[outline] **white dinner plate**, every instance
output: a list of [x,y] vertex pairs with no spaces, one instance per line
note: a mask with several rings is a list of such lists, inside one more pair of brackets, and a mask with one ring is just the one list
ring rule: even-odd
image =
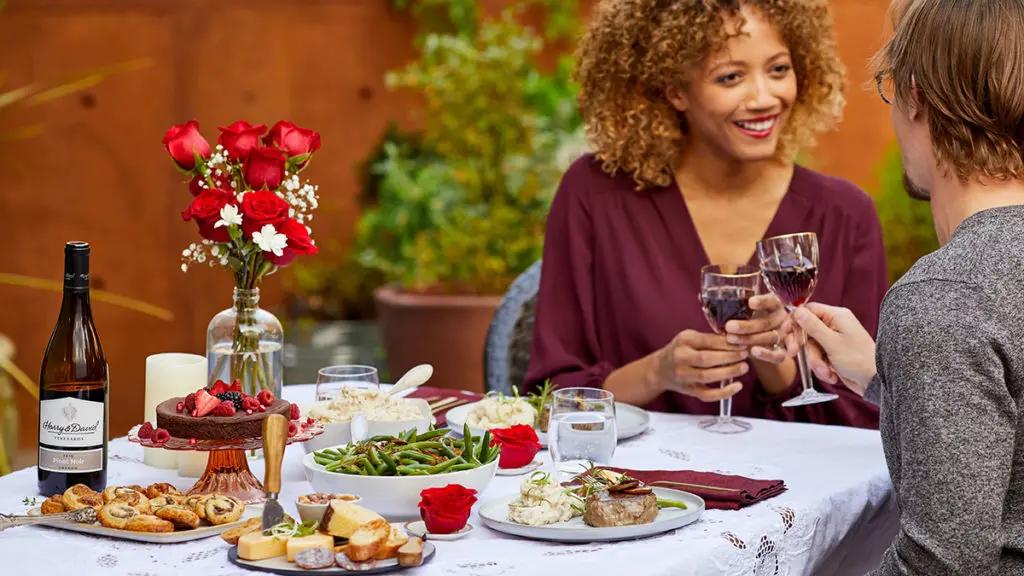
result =
[[[201,526],[195,529],[177,530],[173,532],[155,533],[139,532],[106,527],[98,523],[92,524],[79,523],[68,520],[56,520],[51,524],[43,524],[42,526],[86,534],[149,543],[168,544],[186,542],[219,535],[228,530],[241,525],[251,518],[261,516],[263,505],[259,504],[255,505],[249,504],[239,520],[234,522],[220,525],[213,525]],[[30,516],[40,514],[40,508],[35,508],[29,511]]]
[[[249,569],[283,575],[297,575],[314,574],[323,575],[376,574],[416,568],[400,566],[396,558],[360,563],[358,570],[349,570],[336,565],[332,567],[315,570],[305,570],[290,562],[283,556],[257,561],[245,560],[237,557],[237,547],[233,546],[228,550],[228,560],[238,566]],[[426,540],[423,544],[423,565],[427,563],[434,555],[436,548],[432,543]]]
[[[616,423],[618,440],[624,440],[644,433],[650,426],[650,414],[645,410],[636,406],[616,401]],[[460,434],[471,409],[477,404],[472,403],[453,408],[446,413],[447,425],[455,432]],[[541,444],[546,446],[546,433],[536,430]],[[472,435],[483,435],[483,430],[471,427]]]
[[511,522],[507,517],[508,505],[519,496],[507,496],[488,502],[480,508],[479,513],[485,524],[494,530],[531,539],[560,542],[606,542],[633,539],[651,536],[680,528],[697,520],[706,508],[702,498],[688,492],[658,487],[652,487],[656,496],[686,503],[689,509],[668,508],[660,510],[654,521],[648,524],[608,527],[592,527],[584,523],[582,517],[576,517],[568,521],[541,526],[530,526]]

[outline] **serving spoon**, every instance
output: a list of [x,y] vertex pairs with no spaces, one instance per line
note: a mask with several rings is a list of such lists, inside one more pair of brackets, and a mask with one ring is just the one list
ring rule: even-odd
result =
[[433,373],[433,367],[429,364],[420,364],[412,368],[403,375],[388,392],[389,397],[420,386],[428,381],[431,377]]

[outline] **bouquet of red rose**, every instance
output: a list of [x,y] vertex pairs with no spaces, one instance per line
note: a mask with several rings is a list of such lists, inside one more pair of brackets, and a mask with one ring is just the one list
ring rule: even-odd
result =
[[312,255],[318,251],[308,226],[318,205],[317,186],[300,181],[298,174],[308,166],[312,154],[320,148],[320,134],[285,121],[279,121],[268,132],[265,125],[254,126],[245,121],[237,121],[221,129],[217,145],[214,149],[200,133],[198,123],[193,120],[169,129],[163,139],[165,147],[180,169],[191,177],[189,188],[194,198],[182,214],[183,220],[195,220],[203,240],[189,245],[183,252],[182,270],[186,272],[190,265],[206,263],[230,268],[235,276],[237,287],[248,289],[257,287],[263,277],[290,263],[299,255]]
[[235,306],[215,316],[207,332],[207,354],[211,359],[210,380],[241,381],[243,389],[252,396],[266,388],[279,395],[283,377],[280,355],[283,337],[279,321],[257,307],[260,281],[299,256],[318,253],[309,225],[319,204],[318,187],[299,179],[299,173],[309,166],[311,157],[320,147],[320,134],[286,121],[277,122],[270,130],[240,120],[220,129],[218,144],[213,148],[200,132],[195,120],[170,128],[163,139],[164,146],[181,171],[188,175],[192,201],[182,213],[182,219],[196,221],[202,241],[192,243],[182,251],[182,272],[199,263],[231,269],[235,279]]

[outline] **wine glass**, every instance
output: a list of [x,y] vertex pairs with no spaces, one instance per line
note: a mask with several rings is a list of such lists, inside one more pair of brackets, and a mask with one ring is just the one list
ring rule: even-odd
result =
[[372,366],[356,365],[339,365],[322,368],[318,371],[315,394],[317,401],[332,400],[339,395],[341,390],[345,388],[370,389],[375,390],[379,389],[378,370]]
[[[819,255],[817,237],[815,233],[799,233],[763,239],[757,243],[757,251],[762,275],[767,286],[790,312],[810,300],[816,285]],[[799,343],[799,349],[797,358],[802,387],[801,394],[783,403],[786,408],[829,401],[839,398],[836,394],[818,392],[813,386],[813,379],[808,364],[805,347],[806,337],[802,329],[794,323],[794,331]]]
[[[701,268],[701,291],[698,297],[709,325],[716,334],[723,334],[726,323],[731,320],[748,320],[754,315],[749,306],[749,299],[759,292],[760,269],[754,266],[744,265],[708,265]],[[748,431],[751,427],[751,423],[732,418],[732,397],[720,400],[719,416],[699,421],[699,427],[710,432],[728,434]],[[720,388],[730,384],[732,379],[720,381]]]
[[610,465],[617,443],[617,427],[615,413],[614,395],[606,390],[595,388],[578,387],[560,389],[553,391],[548,434],[548,444],[555,470],[568,473],[570,477],[585,471],[591,463]]

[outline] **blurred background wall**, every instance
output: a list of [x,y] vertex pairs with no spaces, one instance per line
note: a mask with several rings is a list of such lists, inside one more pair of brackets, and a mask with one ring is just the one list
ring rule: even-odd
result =
[[[171,321],[99,302],[93,310],[111,368],[111,434],[120,436],[141,417],[145,356],[161,351],[203,352],[206,324],[215,312],[230,305],[230,278],[222,271],[199,269],[183,275],[178,268],[181,249],[196,239],[193,225],[181,222],[179,214],[188,202],[187,188],[163,151],[160,139],[169,126],[195,117],[212,141],[217,127],[242,118],[269,124],[283,118],[322,132],[323,148],[305,175],[319,184],[323,207],[315,224],[323,261],[342,260],[350,246],[359,214],[360,168],[390,122],[415,128],[417,98],[388,90],[383,75],[414,57],[414,17],[388,0],[9,0],[0,15],[0,92],[28,84],[62,82],[86,71],[115,66],[103,81],[36,105],[14,106],[0,112],[0,134],[15,134],[0,141],[1,272],[60,280],[63,242],[77,238],[92,243],[93,286],[170,310]],[[873,193],[880,190],[878,170],[893,142],[885,106],[880,102],[866,72],[866,61],[883,39],[887,0],[832,0],[839,42],[849,73],[845,119],[838,132],[827,136],[805,156],[814,168],[847,178]],[[0,332],[14,342],[13,360],[34,379],[59,307],[59,293],[0,284]],[[269,278],[264,290],[264,304],[287,322],[295,305],[296,271]],[[19,464],[34,461],[36,403],[20,392],[15,403],[20,419]],[[504,2],[485,2],[485,12],[496,12]],[[593,2],[581,2],[584,17]]]

